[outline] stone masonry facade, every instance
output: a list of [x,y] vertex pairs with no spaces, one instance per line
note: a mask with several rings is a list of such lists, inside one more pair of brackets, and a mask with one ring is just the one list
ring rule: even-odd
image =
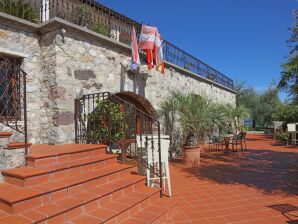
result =
[[78,98],[85,94],[107,91],[114,93],[126,91],[133,92],[142,96],[148,100],[157,111],[161,104],[169,95],[171,91],[176,90],[199,94],[217,102],[235,104],[235,92],[229,89],[206,80],[173,65],[167,63],[164,76],[153,69],[149,74],[147,66],[142,65],[137,76],[130,76],[127,71],[130,65],[130,47],[128,46],[59,19],[55,18],[45,24],[33,24],[20,20],[16,20],[12,22],[13,18],[7,18],[0,14],[0,54],[22,58],[22,69],[28,74],[27,81],[27,101],[29,140],[33,143],[50,143],[54,144],[74,142],[74,99]]

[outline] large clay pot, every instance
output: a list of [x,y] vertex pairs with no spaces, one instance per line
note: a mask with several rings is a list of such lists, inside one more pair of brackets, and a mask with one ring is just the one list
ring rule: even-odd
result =
[[196,166],[200,164],[200,147],[198,146],[185,146],[184,149],[184,154],[183,159],[185,164],[187,165],[191,165]]

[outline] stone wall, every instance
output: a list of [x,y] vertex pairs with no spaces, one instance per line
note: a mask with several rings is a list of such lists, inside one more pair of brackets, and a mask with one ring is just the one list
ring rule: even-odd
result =
[[28,108],[29,140],[34,143],[65,143],[74,141],[74,99],[88,93],[108,91],[114,93],[129,91],[141,95],[150,101],[154,108],[158,109],[162,101],[166,99],[171,91],[178,90],[185,92],[190,92],[205,96],[217,102],[235,104],[235,92],[206,80],[175,66],[167,64],[164,76],[153,69],[149,74],[146,65],[141,66],[140,74],[132,77],[127,72],[130,62],[130,47],[109,39],[103,36],[96,34],[60,20],[45,24],[37,28],[38,32],[14,27],[14,25],[2,24],[0,19],[0,52],[7,50],[24,54],[23,68],[28,74]]
[[[41,54],[41,50],[39,42],[40,37],[34,33],[22,30],[11,25],[0,22],[0,54],[8,54],[12,57],[20,57],[23,62],[22,65],[22,69],[28,73],[27,80],[27,95],[28,121],[30,124],[30,137],[33,142],[42,142],[41,135],[41,123],[44,119],[44,114],[41,110],[43,103],[43,99],[47,94],[44,93],[43,73],[43,64],[40,56]],[[18,137],[18,132],[12,137],[16,140]]]

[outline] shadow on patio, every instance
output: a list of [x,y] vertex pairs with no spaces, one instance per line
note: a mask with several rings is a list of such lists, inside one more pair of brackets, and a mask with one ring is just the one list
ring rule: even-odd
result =
[[221,152],[208,152],[203,153],[200,166],[195,168],[193,167],[183,167],[181,170],[195,176],[200,179],[207,179],[222,184],[240,184],[255,188],[264,191],[264,193],[277,193],[289,195],[298,195],[298,154],[293,152],[283,152],[264,149],[264,150],[247,150],[242,157],[240,152],[238,152],[238,156],[225,155]]

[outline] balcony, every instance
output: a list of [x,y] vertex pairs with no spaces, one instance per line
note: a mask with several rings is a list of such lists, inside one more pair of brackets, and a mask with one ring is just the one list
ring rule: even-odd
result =
[[[135,26],[137,33],[139,33],[141,28],[141,24],[94,1],[84,0],[0,0],[0,11],[35,23],[43,23],[54,17],[58,17],[106,36],[114,39],[115,40],[129,45],[131,40],[131,34],[132,26]],[[169,42],[164,39],[163,46],[164,57],[166,61],[206,79],[230,89],[234,89],[233,80],[229,78],[215,69],[200,60]]]

